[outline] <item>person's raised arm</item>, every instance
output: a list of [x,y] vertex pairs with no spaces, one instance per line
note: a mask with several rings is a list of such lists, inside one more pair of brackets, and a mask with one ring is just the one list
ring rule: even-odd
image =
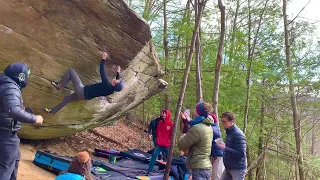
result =
[[110,83],[110,81],[109,81],[105,72],[104,65],[105,67],[105,62],[108,56],[109,55],[105,52],[103,52],[102,59],[100,65],[100,73],[102,82],[106,82]]
[[116,72],[117,70],[116,77],[117,80],[120,79],[120,74],[121,68],[118,64],[118,66],[116,66]]

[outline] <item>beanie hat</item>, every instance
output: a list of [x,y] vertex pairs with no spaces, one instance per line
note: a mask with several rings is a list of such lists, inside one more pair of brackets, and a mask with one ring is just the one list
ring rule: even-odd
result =
[[123,88],[124,81],[123,80],[119,80],[121,81],[115,85],[114,88],[115,91],[120,92]]
[[83,152],[79,152],[76,157],[77,157],[78,162],[81,163],[87,163],[88,162],[90,157],[88,153],[89,152],[84,151]]
[[30,74],[30,70],[28,66],[24,63],[20,62],[15,62],[17,63],[13,63],[7,66],[4,71],[5,75],[12,79],[14,81],[19,85],[20,89],[21,89],[27,86],[29,74]]
[[199,102],[196,106],[196,110],[198,115],[201,116],[208,116],[208,112],[205,111],[203,107],[203,102]]

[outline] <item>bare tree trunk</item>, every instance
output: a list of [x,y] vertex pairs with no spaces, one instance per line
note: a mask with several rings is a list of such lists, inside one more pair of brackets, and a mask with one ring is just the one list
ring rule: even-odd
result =
[[[174,66],[173,68],[175,69],[177,65],[176,64],[178,63],[176,63],[178,59],[179,55],[180,47],[179,49],[181,40],[181,38],[179,34],[177,41],[177,45],[176,46],[177,48],[175,53],[174,62]],[[171,71],[170,73],[172,76],[172,78],[171,80],[173,87],[176,83],[176,78],[175,73]]]
[[220,26],[221,26],[219,42],[217,55],[215,71],[215,78],[213,96],[212,101],[214,114],[218,117],[218,97],[219,93],[220,77],[221,67],[223,51],[224,40],[225,32],[225,17],[226,19],[225,10],[225,4],[223,0],[219,0],[218,3],[221,14]]
[[[258,156],[260,156],[262,152],[263,148],[263,140],[264,134],[263,136],[264,128],[264,118],[265,108],[264,95],[262,94],[261,110],[260,121],[260,132],[259,136],[258,151]],[[261,170],[260,166],[257,167],[256,172],[256,180],[260,180],[261,178]],[[265,78],[262,83],[263,87],[265,87]]]
[[291,60],[290,54],[289,35],[287,19],[286,6],[286,0],[283,0],[283,15],[284,25],[285,43],[286,63],[288,72],[289,86],[289,92],[291,97],[291,103],[293,114],[293,124],[295,137],[296,145],[296,152],[298,160],[299,180],[304,180],[305,179],[304,174],[303,159],[302,155],[301,142],[301,134],[300,130],[301,123],[299,117],[299,113],[297,107],[296,97],[295,92],[295,88],[293,80],[293,66]]
[[144,145],[144,131],[146,118],[145,117],[145,102],[143,102],[143,125],[141,135],[140,147],[140,149],[143,143]]
[[[202,84],[202,76],[201,72],[202,68],[201,65],[202,57],[201,40],[201,21],[199,25],[199,30],[196,39],[196,45],[195,43],[196,49],[196,100],[197,104],[198,102],[203,101]],[[197,16],[198,11],[199,7],[198,6],[198,1],[200,0],[195,0],[195,16]]]
[[315,129],[316,124],[316,120],[317,119],[313,118],[313,126],[311,134],[311,155],[315,155],[315,138],[316,134],[315,131],[316,127]]
[[176,134],[178,127],[179,114],[181,110],[182,105],[187,84],[188,78],[190,71],[191,61],[192,63],[193,50],[195,46],[196,37],[199,30],[199,26],[203,12],[204,9],[206,4],[206,1],[202,1],[198,4],[200,4],[198,14],[196,17],[194,29],[192,36],[191,45],[189,52],[185,71],[181,88],[179,98],[176,109],[175,113],[174,122],[174,127],[173,132],[171,138],[171,142],[168,156],[168,160],[166,164],[166,167],[164,176],[164,180],[168,180],[169,178],[170,167],[171,165],[173,154],[174,147],[176,138]]
[[[167,33],[167,13],[166,9],[167,3],[166,1],[168,0],[163,0],[163,20],[164,24],[163,31],[163,42],[164,48],[165,70],[165,74],[167,82],[171,81],[170,80],[170,76],[168,70],[169,52],[168,46]],[[165,109],[169,109],[170,107],[170,99],[169,90],[168,87],[165,91]]]
[[[178,36],[176,50],[176,52],[174,60],[174,69],[175,69],[177,65],[176,64],[177,61],[179,56],[179,51],[183,48],[179,48],[181,43],[184,43],[182,42],[181,41],[181,37],[179,34]],[[186,18],[187,16],[188,11],[190,8],[190,0],[188,0],[186,4],[186,8],[184,13],[183,18]],[[175,75],[173,72],[173,85],[175,85],[176,80]],[[188,50],[187,43],[186,44],[186,55],[185,59],[187,59]],[[183,57],[184,56],[183,51],[180,57]]]
[[[279,147],[278,143],[276,144],[277,150],[276,148],[277,152],[277,178],[280,179],[280,169],[279,164],[280,166],[279,159]],[[276,136],[278,136],[278,127],[276,127]]]
[[[190,20],[191,22],[190,17],[190,11],[189,13],[190,8],[191,0],[188,0],[186,6],[186,10],[184,15],[185,16],[183,17],[188,19],[187,23],[190,25]],[[185,49],[186,47],[185,52],[185,59],[187,62],[190,47],[189,42],[189,38],[187,37],[186,36]],[[183,68],[182,66],[181,68]]]
[[239,10],[240,4],[240,0],[237,0],[237,3],[235,15],[233,22],[232,32],[231,41],[230,53],[231,57],[229,63],[229,65],[231,65],[233,60],[233,55],[235,40],[235,34],[237,23],[238,12]]
[[152,8],[154,4],[154,0],[145,0],[145,4],[143,14],[142,12],[142,17],[147,21],[149,20]]
[[[259,34],[262,21],[263,17],[265,11],[267,6],[268,0],[265,1],[264,9],[263,10],[260,15],[258,27],[256,32],[255,35],[252,47],[251,46],[251,12],[250,1],[252,0],[248,0],[249,19],[248,28],[249,35],[248,36],[248,53],[249,67],[247,75],[247,85],[246,100],[244,116],[244,122],[243,133],[246,134],[247,130],[248,116],[249,110],[250,90],[250,85],[252,69],[253,58],[257,41]],[[248,165],[249,167],[251,163],[250,150],[248,144],[247,145],[247,157]],[[253,174],[251,173],[248,174],[248,179],[251,180],[253,179]]]
[[248,49],[248,59],[250,63],[249,64],[249,68],[247,74],[247,85],[246,100],[244,116],[244,124],[243,131],[245,135],[247,130],[247,129],[248,111],[250,95],[250,80],[252,68],[252,63],[253,57],[251,55],[251,8],[250,4],[251,0],[248,0],[248,12],[249,10],[248,17],[248,43],[247,41]]
[[297,165],[298,167],[297,163],[298,165],[297,159],[294,164],[295,166],[295,180],[299,180],[298,175],[298,170]]

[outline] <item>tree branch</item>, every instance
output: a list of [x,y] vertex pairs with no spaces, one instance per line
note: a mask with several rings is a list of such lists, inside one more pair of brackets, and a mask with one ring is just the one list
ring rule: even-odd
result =
[[308,2],[299,12],[288,24],[288,25],[292,23],[299,15],[307,6],[311,1],[311,0],[308,1]]

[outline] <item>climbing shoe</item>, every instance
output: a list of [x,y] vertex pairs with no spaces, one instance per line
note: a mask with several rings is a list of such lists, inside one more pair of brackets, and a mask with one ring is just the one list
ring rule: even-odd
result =
[[45,108],[42,109],[42,110],[47,113],[50,114],[51,114],[51,109]]
[[51,84],[55,87],[58,92],[60,89],[58,86],[58,83],[54,81],[51,81]]

